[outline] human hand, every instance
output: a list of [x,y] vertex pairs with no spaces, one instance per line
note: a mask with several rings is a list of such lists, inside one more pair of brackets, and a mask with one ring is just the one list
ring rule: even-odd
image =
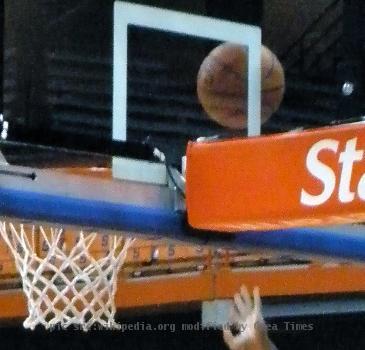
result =
[[240,288],[240,293],[234,294],[234,304],[232,308],[229,322],[230,327],[224,327],[223,334],[224,339],[230,350],[267,350],[274,349],[268,337],[266,325],[262,315],[262,305],[258,287],[255,287],[253,291],[253,301],[247,289],[244,285]]

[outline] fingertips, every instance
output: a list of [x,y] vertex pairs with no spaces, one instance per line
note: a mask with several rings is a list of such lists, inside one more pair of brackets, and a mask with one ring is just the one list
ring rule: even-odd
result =
[[252,300],[248,291],[247,287],[244,285],[242,285],[240,290],[240,294],[245,302],[247,309],[248,307],[251,311],[253,306],[252,304]]
[[259,287],[255,287],[253,291],[254,303],[254,313],[257,314],[261,314],[262,306],[262,302],[261,300]]
[[229,317],[229,322],[231,323],[235,323],[239,321],[240,319],[240,314],[238,309],[236,305],[234,304],[233,303],[231,310],[230,308]]
[[248,313],[247,307],[240,294],[239,295],[238,293],[234,295],[234,299],[235,305],[238,310],[239,313],[241,317],[246,317]]

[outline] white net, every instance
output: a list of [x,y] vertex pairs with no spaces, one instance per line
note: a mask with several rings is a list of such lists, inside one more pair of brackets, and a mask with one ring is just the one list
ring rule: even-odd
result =
[[[108,248],[105,254],[95,257],[90,248],[100,236],[97,232],[87,233],[79,231],[76,243],[68,248],[64,238],[63,229],[0,221],[0,233],[8,246],[15,259],[16,267],[21,277],[24,291],[27,298],[29,315],[24,322],[24,327],[33,329],[39,324],[48,329],[57,325],[63,328],[67,328],[71,325],[77,325],[85,331],[89,330],[94,324],[98,324],[106,328],[113,329],[119,328],[119,324],[114,319],[116,311],[114,299],[117,286],[117,275],[126,257],[128,248],[133,243],[133,239],[116,236],[109,236]],[[46,248],[42,253],[38,249],[40,239]]]

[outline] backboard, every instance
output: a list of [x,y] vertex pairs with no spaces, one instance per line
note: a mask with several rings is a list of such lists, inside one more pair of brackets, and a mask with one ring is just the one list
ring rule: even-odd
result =
[[[203,111],[196,94],[196,82],[200,65],[211,50],[223,42],[233,42],[244,46],[247,50],[248,56],[247,81],[241,81],[249,87],[242,103],[247,106],[248,130],[249,135],[256,135],[260,133],[260,83],[261,31],[258,27],[194,15],[117,1],[114,8],[113,111],[113,139],[118,140],[148,140],[163,150],[168,156],[172,153],[181,155],[185,150],[186,143],[189,138],[197,138],[201,136],[210,136],[228,132],[209,119]],[[169,147],[166,147],[166,139],[163,134],[169,135]]]

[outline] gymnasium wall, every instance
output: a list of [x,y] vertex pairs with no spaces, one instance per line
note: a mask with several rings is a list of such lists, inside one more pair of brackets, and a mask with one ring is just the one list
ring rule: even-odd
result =
[[[301,35],[317,16],[330,4],[335,0],[299,0],[295,1],[289,0],[264,0],[263,22],[263,42],[270,47],[275,53],[280,54]],[[331,18],[326,19],[330,22]]]

